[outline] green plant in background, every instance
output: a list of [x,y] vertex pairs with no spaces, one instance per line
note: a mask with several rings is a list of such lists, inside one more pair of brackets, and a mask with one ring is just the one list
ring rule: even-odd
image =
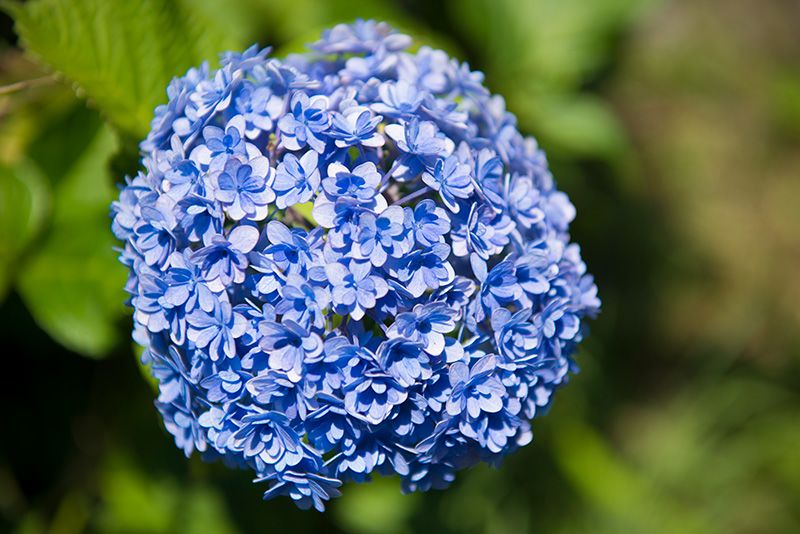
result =
[[[797,212],[800,128],[795,6],[777,1],[755,5],[741,0],[692,3],[621,0],[490,2],[481,0],[404,3],[421,8],[414,16],[392,3],[301,0],[222,2],[35,0],[24,5],[4,3],[34,64],[9,47],[0,52],[0,85],[58,75],[0,95],[0,287],[10,309],[17,294],[46,333],[73,350],[91,355],[127,352],[122,268],[116,266],[106,209],[120,177],[136,168],[135,139],[148,129],[149,115],[169,78],[222,49],[242,48],[255,40],[292,49],[328,24],[361,16],[380,18],[472,60],[519,115],[521,125],[549,148],[555,176],[580,209],[574,233],[603,286],[605,312],[596,325],[576,383],[539,427],[536,448],[509,460],[503,471],[477,469],[447,493],[402,498],[389,480],[348,492],[321,520],[304,519],[279,507],[241,499],[250,481],[195,464],[183,471],[170,451],[150,443],[164,441],[148,411],[145,386],[130,363],[67,361],[59,368],[74,379],[91,372],[128,386],[83,396],[77,387],[57,401],[74,409],[64,417],[99,417],[107,429],[90,434],[107,445],[92,454],[73,444],[70,425],[52,432],[68,445],[49,464],[49,486],[26,492],[20,456],[0,452],[0,518],[26,532],[164,532],[183,527],[183,507],[207,510],[220,531],[250,531],[281,522],[301,531],[373,532],[379,520],[388,532],[578,532],[792,532],[800,529],[800,466],[796,455],[800,353],[799,285],[793,273],[800,230]],[[74,206],[74,188],[89,186],[93,194]],[[75,235],[74,228],[94,225],[98,234]],[[388,513],[374,519],[363,511],[378,506]],[[37,364],[65,354],[35,354]],[[157,500],[149,514],[130,513]],[[52,266],[63,254],[68,260],[63,270]]]
[[[61,88],[42,88],[29,107],[43,105],[47,108],[32,119],[34,133],[21,154],[11,155],[1,164],[4,244],[0,260],[0,286],[5,292],[13,282],[41,325],[57,340],[69,348],[91,356],[101,356],[118,341],[116,323],[125,311],[119,299],[119,283],[124,281],[124,271],[114,267],[113,239],[101,226],[108,221],[107,204],[116,192],[105,164],[117,149],[117,141],[112,131],[77,103],[67,100],[68,94]],[[11,121],[3,127],[8,140],[20,141],[28,124]],[[11,95],[10,101],[17,101],[17,95]]]
[[536,131],[545,147],[555,145],[553,150],[570,158],[589,156],[613,160],[625,149],[626,139],[614,112],[602,98],[583,89],[607,67],[612,50],[621,30],[629,26],[634,17],[651,1],[645,0],[608,0],[601,2],[585,2],[578,0],[547,0],[528,2],[509,0],[468,0],[464,2],[451,2],[449,7],[454,21],[480,44],[474,48],[487,72],[487,79],[497,78],[503,81],[502,91],[508,102],[508,107],[518,114],[523,129]]

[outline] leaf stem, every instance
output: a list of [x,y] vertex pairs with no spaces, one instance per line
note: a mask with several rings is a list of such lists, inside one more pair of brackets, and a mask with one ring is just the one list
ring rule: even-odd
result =
[[36,78],[15,82],[4,86],[0,86],[0,96],[9,94],[42,85],[45,85],[57,81],[57,74],[51,74],[49,75],[43,76]]

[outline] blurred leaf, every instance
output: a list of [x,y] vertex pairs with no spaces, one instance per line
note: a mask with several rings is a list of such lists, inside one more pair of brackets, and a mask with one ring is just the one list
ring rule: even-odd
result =
[[380,20],[392,21],[398,17],[400,11],[390,3],[379,0],[344,0],[329,2],[321,2],[317,0],[241,0],[265,20],[269,20],[277,38],[283,41],[294,41],[299,44],[291,51],[302,51],[307,43],[316,41],[323,27],[341,22],[351,22],[358,17],[366,19],[373,18]]
[[409,519],[414,513],[419,501],[419,494],[402,495],[400,487],[400,480],[396,477],[380,477],[367,484],[350,484],[342,491],[343,495],[336,504],[335,511],[337,520],[347,531],[362,534],[392,534],[405,531]]
[[[446,496],[442,503],[440,514],[451,532],[471,532],[491,534],[502,534],[506,533],[548,531],[531,525],[531,512],[529,502],[531,495],[530,488],[525,486],[528,481],[540,487],[545,482],[541,473],[534,471],[529,464],[517,464],[524,467],[521,472],[510,473],[508,464],[504,464],[501,470],[483,464],[479,464],[463,471],[457,475],[457,482],[446,490]],[[540,517],[536,517],[534,521],[539,522]],[[551,486],[548,491],[555,491]]]
[[[634,415],[628,419],[625,429],[631,437],[626,443],[631,458],[641,466],[641,473],[677,494],[685,502],[707,502],[703,513],[712,519],[719,532],[750,532],[760,530],[767,532],[796,531],[800,524],[800,516],[794,513],[800,504],[800,494],[787,488],[800,482],[800,462],[794,445],[800,437],[800,431],[793,423],[800,415],[797,394],[756,378],[727,375],[706,378],[689,383],[681,390],[646,407],[639,407]],[[787,522],[792,522],[793,528],[786,527]]]
[[48,530],[49,534],[71,534],[85,531],[87,523],[90,517],[91,507],[88,498],[82,493],[76,491],[66,495],[61,502]]
[[101,484],[103,504],[99,517],[100,531],[111,533],[165,533],[170,532],[179,497],[176,486],[169,481],[159,481],[148,477],[147,473],[139,471],[125,458],[114,458],[104,470]]
[[228,515],[224,501],[220,494],[210,488],[196,486],[185,494],[180,510],[179,520],[175,526],[180,528],[172,531],[180,530],[186,534],[203,534],[211,532],[217,534],[227,534],[236,532],[232,522]]
[[22,518],[15,527],[14,534],[40,534],[46,531],[46,526],[44,521],[42,518],[40,513],[33,511]]
[[572,98],[533,98],[529,105],[518,95],[514,95],[522,117],[527,117],[522,122],[522,126],[539,132],[549,141],[554,143],[559,150],[571,156],[613,156],[619,154],[626,146],[625,135],[618,121],[606,103],[599,99],[589,96],[576,96]]
[[35,63],[20,50],[14,49],[0,53],[0,85],[8,85],[28,81],[40,80],[24,89],[0,95],[0,161],[11,165],[20,160],[33,139],[42,133],[52,129],[51,118],[74,106],[76,99],[74,92],[68,87],[49,76],[42,66]]
[[770,101],[773,120],[779,128],[796,137],[800,137],[800,73],[792,72],[781,72],[771,82]]
[[614,38],[650,0],[609,0],[594,2],[579,0],[464,0],[451,3],[452,18],[477,41],[476,48],[492,71],[507,83],[568,90],[577,88],[587,76],[607,61]]
[[206,60],[215,60],[220,52],[231,49],[240,49],[249,36],[224,24],[231,19],[225,16],[211,17],[213,1],[220,14],[236,8],[221,0],[202,0],[202,9],[195,10],[190,1],[146,0],[135,2],[119,0],[36,0],[22,4],[3,0],[2,4],[16,20],[16,28],[26,48],[52,67],[74,81],[99,108],[117,125],[139,138],[146,134],[155,106],[166,101],[166,87],[171,78]]
[[308,203],[297,204],[291,207],[297,212],[311,224],[316,224],[313,217],[313,202],[306,202]]
[[580,0],[465,0],[451,3],[452,17],[475,43],[474,49],[485,66],[489,88],[506,97],[509,110],[519,116],[522,128],[539,134],[545,151],[554,147],[570,156],[591,156],[605,158],[617,157],[625,145],[625,137],[616,117],[602,101],[582,94],[582,87],[609,61],[615,39],[649,0],[608,0],[600,2],[584,2]]
[[101,356],[111,348],[116,340],[115,324],[124,312],[122,288],[125,282],[124,268],[116,261],[115,242],[109,229],[108,206],[116,193],[106,169],[108,160],[116,149],[116,140],[109,128],[103,126],[81,157],[58,184],[55,193],[51,231],[20,272],[19,287],[22,296],[37,322],[55,339],[72,350],[94,357]]
[[50,204],[50,192],[45,178],[32,162],[24,160],[12,167],[0,166],[0,301],[1,301],[17,269],[20,256],[26,246],[36,235],[42,226]]
[[101,485],[101,506],[98,518],[101,532],[116,533],[167,533],[202,534],[206,533],[227,534],[236,532],[223,500],[218,493],[209,488],[195,484],[188,485],[171,477],[156,477],[138,467],[122,454],[117,454],[104,469]]
[[84,154],[104,122],[95,110],[88,109],[86,105],[71,95],[71,102],[39,118],[37,125],[37,135],[31,139],[26,149],[26,153],[46,176],[53,187],[66,176],[65,170],[71,168]]
[[703,519],[662,491],[650,479],[633,469],[611,451],[603,439],[585,424],[561,421],[554,448],[557,460],[567,476],[593,509],[603,514],[613,527],[610,531],[649,532],[708,532],[708,526]]
[[218,54],[230,50],[239,50],[256,43],[269,19],[259,16],[251,4],[252,0],[238,0],[234,2],[223,0],[173,0],[174,4],[179,4],[183,11],[192,15],[194,23],[214,34],[206,37],[210,41],[218,42],[221,47],[214,50],[208,50],[212,54],[204,59],[212,62],[217,59]]
[[445,35],[433,31],[426,27],[419,17],[413,17],[393,3],[380,0],[341,0],[324,2],[319,0],[241,0],[252,12],[251,16],[269,22],[269,27],[272,32],[268,34],[269,44],[279,44],[275,55],[282,56],[289,53],[301,53],[308,50],[308,44],[317,40],[323,30],[336,24],[353,22],[356,18],[373,19],[387,22],[399,31],[409,34],[414,38],[413,49],[423,44],[445,49],[452,53],[456,53],[458,48],[452,39]]

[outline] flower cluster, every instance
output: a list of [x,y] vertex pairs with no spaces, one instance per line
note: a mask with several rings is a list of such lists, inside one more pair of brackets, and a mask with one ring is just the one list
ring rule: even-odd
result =
[[531,440],[530,420],[544,409],[574,366],[570,357],[582,337],[584,319],[600,309],[596,288],[567,232],[575,212],[566,195],[556,189],[544,155],[533,139],[521,136],[501,97],[488,93],[481,74],[427,46],[409,54],[410,39],[377,22],[360,21],[328,30],[308,53],[279,60],[256,48],[224,55],[219,70],[197,67],[168,85],[169,103],[156,109],[151,132],[141,145],[144,171],[128,180],[113,208],[113,231],[124,244],[120,259],[131,270],[127,288],[134,311],[134,338],[147,348],[143,358],[159,383],[158,410],[180,449],[252,469],[268,486],[265,497],[287,494],[300,506],[321,509],[344,480],[365,481],[374,473],[400,475],[405,492],[448,486],[456,471],[480,461],[495,462]]

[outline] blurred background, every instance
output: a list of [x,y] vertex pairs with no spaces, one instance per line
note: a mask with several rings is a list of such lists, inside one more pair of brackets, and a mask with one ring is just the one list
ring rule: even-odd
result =
[[[740,533],[800,532],[800,37],[800,4],[795,0],[407,0],[390,2],[343,0],[37,0],[22,4],[3,1],[0,19],[0,337],[4,362],[0,385],[6,404],[0,424],[0,531],[24,533],[226,533],[271,531],[372,533],[665,532]],[[508,459],[500,469],[481,467],[463,473],[448,491],[403,496],[393,478],[347,488],[324,514],[300,511],[286,498],[263,503],[248,474],[184,458],[163,429],[130,340],[130,317],[123,304],[124,269],[116,263],[107,212],[118,181],[138,168],[136,142],[146,133],[153,107],[164,100],[167,80],[222,50],[241,49],[254,42],[273,45],[278,54],[299,50],[326,26],[358,17],[385,19],[424,43],[440,47],[485,72],[490,89],[505,96],[524,133],[534,134],[547,151],[558,183],[579,209],[572,233],[597,280],[604,309],[577,357],[582,372],[557,395],[552,412],[536,421],[534,443]]]

